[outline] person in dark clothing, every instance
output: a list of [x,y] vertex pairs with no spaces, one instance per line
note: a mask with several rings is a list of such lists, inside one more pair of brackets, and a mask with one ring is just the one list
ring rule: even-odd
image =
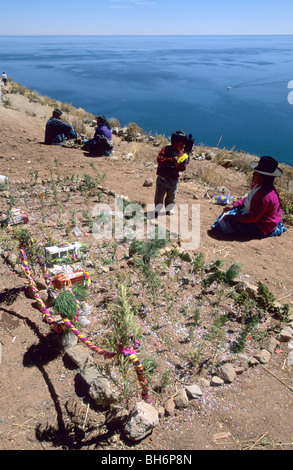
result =
[[84,142],[83,150],[88,151],[91,155],[96,156],[109,156],[112,152],[113,147],[111,126],[107,120],[104,116],[97,116],[97,125],[93,139],[88,140]]
[[45,144],[50,145],[61,145],[64,140],[77,138],[78,136],[71,125],[62,121],[61,117],[62,113],[59,109],[55,109],[52,115],[49,119],[46,124],[45,135]]
[[157,158],[158,165],[157,170],[157,174],[155,198],[155,217],[157,217],[164,204],[165,206],[167,215],[171,215],[173,212],[173,207],[175,206],[177,189],[179,176],[179,172],[185,171],[188,160],[187,158],[182,162],[178,161],[185,153],[189,155],[192,149],[194,140],[190,134],[188,139],[186,134],[182,131],[175,131],[171,137],[171,144],[162,148]]

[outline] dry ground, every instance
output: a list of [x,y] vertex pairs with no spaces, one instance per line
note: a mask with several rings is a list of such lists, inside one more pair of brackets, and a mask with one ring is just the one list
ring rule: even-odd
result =
[[[179,413],[174,417],[162,419],[153,434],[135,446],[128,444],[114,431],[103,426],[104,414],[86,404],[79,393],[75,369],[64,363],[64,359],[57,353],[54,342],[47,326],[42,322],[39,312],[24,294],[23,287],[27,282],[16,274],[1,259],[0,264],[1,292],[15,288],[15,298],[12,304],[2,302],[0,310],[0,341],[2,345],[2,362],[0,366],[0,449],[7,450],[100,449],[131,450],[191,450],[292,449],[293,401],[292,391],[285,384],[292,386],[292,372],[286,364],[288,349],[281,347],[266,367],[250,368],[231,385],[205,391],[203,400],[194,407]],[[128,161],[122,157],[129,152],[137,151],[137,144],[123,142],[115,137],[115,155],[120,158],[116,161],[105,158],[96,159],[87,157],[81,149],[49,147],[43,145],[45,123],[51,112],[49,108],[30,103],[20,95],[11,95],[11,108],[0,107],[0,152],[1,174],[8,175],[11,181],[27,182],[28,190],[36,171],[41,179],[50,179],[50,170],[56,174],[56,159],[61,176],[76,174],[93,174],[92,161],[105,176],[104,186],[135,201],[153,204],[154,187],[143,187],[144,181],[149,178],[155,179],[155,167],[144,166],[146,161],[154,162],[159,149],[141,144],[141,160]],[[243,265],[241,277],[255,286],[261,280],[278,299],[292,306],[293,296],[292,230],[288,230],[282,237],[244,242],[214,240],[207,232],[221,210],[204,197],[206,188],[198,185],[193,175],[210,162],[192,160],[186,172],[192,181],[181,181],[178,190],[178,203],[200,203],[200,245],[195,253],[204,253],[206,263],[221,257],[228,267],[235,260]],[[222,184],[238,197],[248,190],[246,176],[224,169]],[[36,230],[38,221],[33,219],[32,224]],[[101,279],[95,279],[98,286]]]

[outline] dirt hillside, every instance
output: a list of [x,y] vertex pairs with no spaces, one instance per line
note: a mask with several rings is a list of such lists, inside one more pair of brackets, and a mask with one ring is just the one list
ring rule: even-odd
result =
[[[97,449],[102,450],[216,450],[267,449],[271,450],[292,449],[293,410],[292,371],[285,361],[289,351],[286,345],[280,346],[268,365],[249,369],[233,384],[207,391],[201,404],[176,414],[171,418],[164,418],[148,438],[134,446],[126,442],[103,426],[103,416],[87,406],[75,392],[75,370],[67,366],[51,345],[48,327],[42,321],[39,313],[22,291],[27,281],[13,272],[8,264],[0,260],[1,291],[0,318],[0,341],[2,349],[2,360],[0,364],[0,449],[9,450]],[[45,123],[51,113],[52,108],[31,103],[21,95],[10,95],[10,107],[0,106],[0,174],[7,175],[12,183],[34,190],[32,182],[35,174],[42,183],[58,172],[61,178],[78,174],[93,174],[92,161],[97,166],[100,174],[105,174],[103,185],[116,193],[135,201],[152,204],[154,197],[154,186],[143,186],[147,179],[155,180],[155,164],[158,148],[150,145],[122,141],[119,137],[114,137],[114,158],[90,158],[79,148],[48,147],[43,144]],[[221,211],[220,207],[211,203],[205,196],[208,187],[199,183],[196,176],[209,162],[192,158],[183,180],[179,183],[177,203],[200,204],[200,244],[195,253],[204,253],[206,263],[222,258],[227,268],[235,261],[243,265],[240,278],[255,286],[260,281],[266,285],[279,301],[293,307],[293,232],[291,228],[280,237],[242,242],[217,240],[210,236],[209,228]],[[225,168],[221,184],[237,197],[244,195],[249,187],[246,175]],[[127,154],[136,152],[140,144],[142,159],[128,159]],[[11,305],[3,294],[9,291],[16,296]],[[37,226],[38,221],[32,218],[31,225]],[[2,198],[3,206],[8,202]]]

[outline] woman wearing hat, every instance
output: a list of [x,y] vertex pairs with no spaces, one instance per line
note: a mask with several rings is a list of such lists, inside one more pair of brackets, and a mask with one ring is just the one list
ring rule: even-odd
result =
[[258,162],[251,162],[250,167],[254,170],[253,177],[252,186],[247,196],[235,202],[231,206],[226,206],[223,213],[212,227],[214,230],[220,230],[226,234],[237,234],[247,236],[254,238],[260,238],[279,235],[287,229],[281,224],[282,215],[282,211],[278,194],[273,184],[275,177],[279,177],[283,174],[282,170],[278,167],[278,162],[273,158],[269,156],[262,156]]

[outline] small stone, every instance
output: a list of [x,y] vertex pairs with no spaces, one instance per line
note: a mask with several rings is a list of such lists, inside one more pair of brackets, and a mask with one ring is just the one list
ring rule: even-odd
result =
[[127,419],[129,415],[129,411],[125,408],[124,408],[117,404],[111,404],[109,410],[106,414],[106,421],[109,425],[114,423],[119,424],[123,424]]
[[113,392],[111,387],[107,379],[99,375],[92,383],[89,389],[89,396],[99,404],[103,406],[105,406],[113,403],[116,401],[113,395]]
[[254,355],[254,359],[255,358],[257,359],[259,363],[263,364],[267,363],[270,359],[271,357],[271,353],[265,349],[262,350]]
[[284,327],[280,332],[277,338],[280,342],[289,342],[293,335],[293,331],[292,328],[288,327]]
[[259,361],[254,357],[250,358],[248,361],[248,365],[251,367],[255,366],[259,364]]
[[65,356],[66,356],[72,360],[76,365],[78,367],[81,369],[85,369],[84,368],[89,362],[92,358],[89,356],[88,352],[83,345],[79,344],[75,346],[67,349],[66,352]]
[[202,392],[198,385],[194,384],[193,385],[187,386],[186,389],[185,388],[188,398],[194,399],[202,397]]
[[139,441],[143,439],[151,433],[152,431],[159,423],[158,413],[156,409],[150,405],[144,402],[138,402],[134,407],[130,414],[129,418],[126,425],[124,429],[125,434],[128,439],[134,442]]
[[227,363],[225,364],[224,364],[217,369],[217,375],[226,383],[231,383],[235,380],[236,376],[236,373],[232,365],[228,363]]
[[144,187],[152,187],[154,183],[155,182],[151,179],[146,179],[143,184]]
[[175,403],[173,399],[168,399],[165,404],[165,415],[168,416],[174,416],[175,412]]
[[210,386],[210,381],[202,377],[201,379],[200,377],[199,381],[198,379],[199,385],[201,388],[206,388]]
[[188,399],[186,391],[182,389],[183,390],[180,390],[174,399],[175,405],[177,409],[183,409],[187,407],[188,405]]
[[220,386],[224,384],[224,380],[217,376],[213,376],[210,382],[210,385],[213,386]]
[[275,350],[279,343],[279,341],[272,337],[268,339],[264,342],[262,348],[267,350],[268,351],[272,354],[273,354]]

